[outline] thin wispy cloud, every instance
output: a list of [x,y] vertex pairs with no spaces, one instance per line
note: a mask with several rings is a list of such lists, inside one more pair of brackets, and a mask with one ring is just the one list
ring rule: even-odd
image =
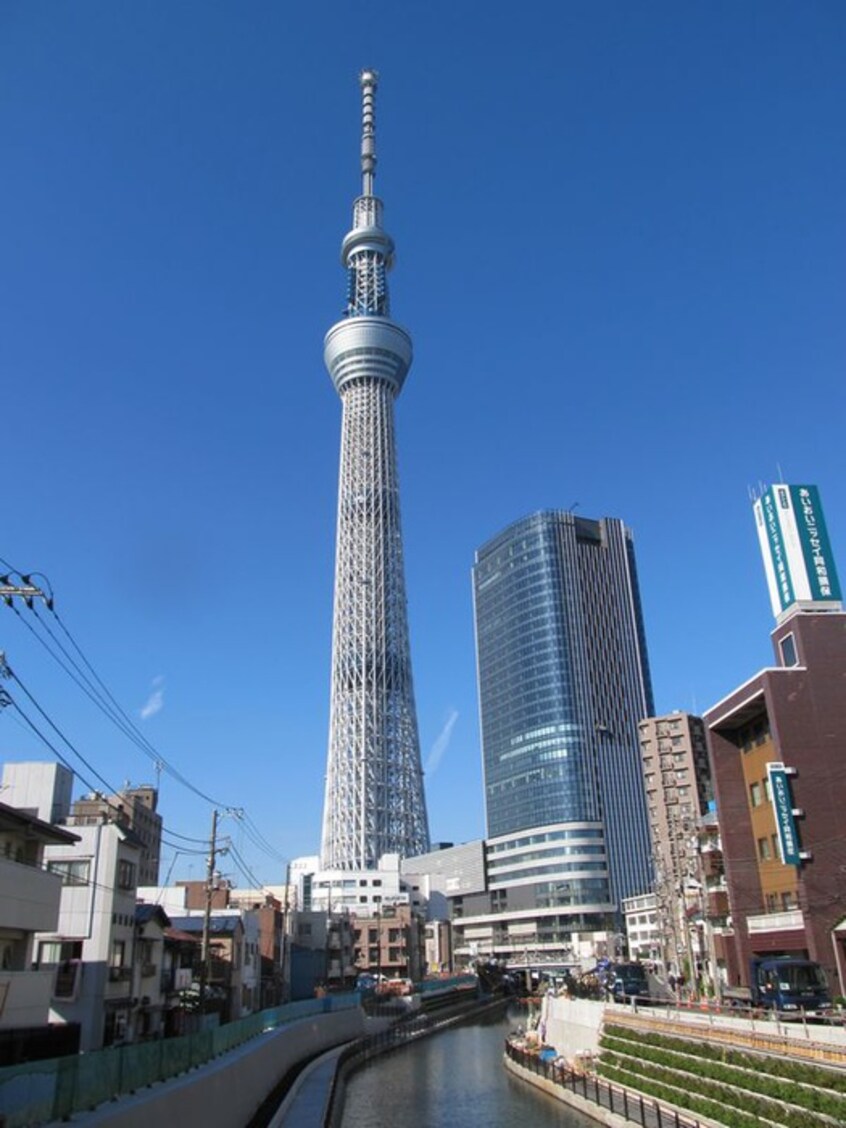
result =
[[142,720],[147,720],[161,711],[164,704],[164,676],[156,676],[152,682],[152,688],[147,700],[138,712]]
[[451,709],[439,734],[433,743],[424,766],[425,774],[431,776],[437,769],[449,745],[454,727],[460,715],[457,710]]

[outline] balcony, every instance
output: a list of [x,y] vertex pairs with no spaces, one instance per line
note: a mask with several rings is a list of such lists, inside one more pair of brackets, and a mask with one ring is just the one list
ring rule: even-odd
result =
[[26,932],[44,931],[49,932],[56,930],[58,921],[61,891],[61,878],[38,867],[24,864],[0,857],[0,887],[3,891],[3,896],[0,900],[0,928],[14,929]]
[[773,932],[800,930],[804,928],[803,912],[799,909],[747,917],[747,928],[750,935]]

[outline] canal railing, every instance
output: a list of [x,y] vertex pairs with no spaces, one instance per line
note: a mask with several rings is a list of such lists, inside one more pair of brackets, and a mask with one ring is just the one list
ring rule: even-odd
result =
[[33,1061],[0,1068],[0,1125],[13,1128],[62,1120],[155,1083],[168,1080],[204,1064],[262,1034],[301,1019],[359,1007],[359,994],[353,993],[286,1004],[259,1012],[234,1022],[188,1035],[114,1047],[64,1057]]
[[542,1059],[539,1054],[523,1050],[506,1040],[505,1045],[505,1055],[517,1065],[582,1098],[645,1128],[705,1128],[700,1120],[686,1116],[674,1108],[667,1106],[652,1098],[645,1097],[585,1072],[573,1070],[557,1061]]

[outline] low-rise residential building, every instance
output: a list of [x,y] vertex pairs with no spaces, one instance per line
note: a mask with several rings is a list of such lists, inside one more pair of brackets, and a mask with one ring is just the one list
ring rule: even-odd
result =
[[163,1036],[167,1028],[167,1010],[175,1004],[169,997],[167,980],[164,974],[165,952],[165,935],[171,923],[167,915],[159,905],[136,905],[135,914],[135,939],[133,965],[133,998],[137,1001],[133,1016],[134,1020],[133,1041],[140,1041]]
[[357,970],[393,978],[421,980],[425,972],[425,919],[408,904],[387,905],[371,915],[355,915],[352,919],[353,954]]
[[286,997],[288,950],[287,933],[290,911],[285,908],[288,898],[286,887],[276,887],[276,892],[269,889],[232,888],[229,894],[229,907],[250,911],[258,925],[258,952],[260,971],[259,1008],[275,1006],[285,1001]]
[[141,847],[133,832],[116,823],[71,827],[75,842],[49,846],[44,850],[47,869],[61,881],[60,915],[54,927],[37,934],[36,964],[55,976],[50,1020],[80,1024],[80,1048],[85,1051],[133,1039],[134,1031],[133,965],[135,942],[135,917],[138,864]]
[[[199,965],[194,968],[194,981],[204,981],[204,995],[202,1009],[205,1014],[218,1014],[221,1024],[238,1019],[253,1011],[253,997],[259,985],[251,961],[247,958],[245,936],[245,918],[241,913],[216,910],[211,915],[208,923],[209,945],[204,974],[202,953],[198,946]],[[204,914],[195,913],[185,916],[171,917],[173,928],[201,939],[205,928]]]
[[[261,1008],[261,979],[260,916],[253,908],[240,907],[231,903],[232,888],[224,878],[216,878],[211,888],[203,881],[184,881],[172,886],[141,887],[138,892],[139,902],[146,904],[158,904],[167,912],[174,928],[201,939],[207,911],[210,923],[208,961],[204,1011],[218,1013],[222,1022],[232,1021]],[[198,989],[202,974],[202,954],[198,954],[199,961],[194,970],[194,987]]]
[[[22,1057],[47,1056],[75,1050],[78,1042],[76,1027],[70,1029],[70,1038],[46,1036],[55,975],[53,968],[34,967],[37,933],[56,928],[59,916],[62,885],[61,876],[45,869],[44,854],[48,847],[73,847],[77,841],[76,834],[50,825],[34,815],[0,803],[0,1065]],[[39,1041],[46,1052],[35,1054],[32,1048]]]

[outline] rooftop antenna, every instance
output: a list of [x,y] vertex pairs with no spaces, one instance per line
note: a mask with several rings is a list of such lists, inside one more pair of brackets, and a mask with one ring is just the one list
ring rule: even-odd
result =
[[375,95],[378,84],[378,73],[373,69],[364,69],[359,76],[362,90],[362,129],[361,152],[362,184],[362,196],[372,196],[377,159],[375,145]]

